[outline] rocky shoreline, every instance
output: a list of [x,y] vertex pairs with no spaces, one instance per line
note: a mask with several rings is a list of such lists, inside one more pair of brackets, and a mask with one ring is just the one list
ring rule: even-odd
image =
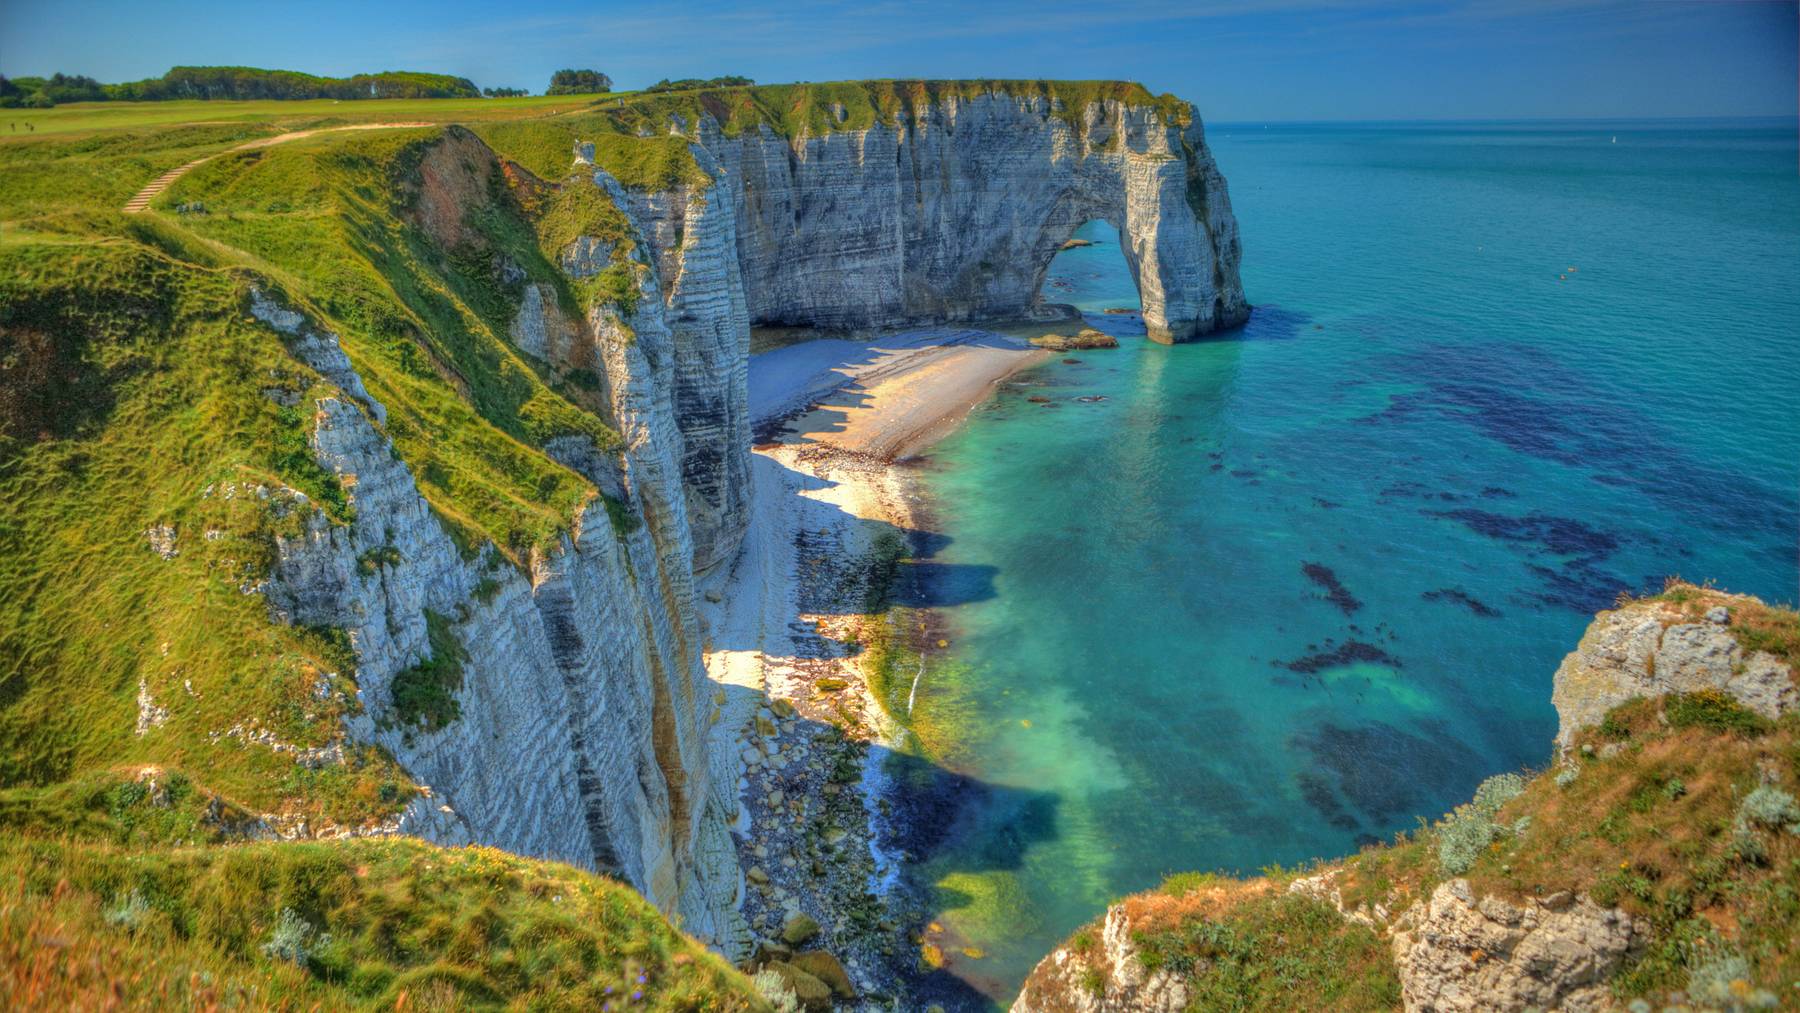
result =
[[[712,746],[733,765],[740,808],[731,830],[745,874],[741,911],[757,938],[745,970],[779,973],[812,1008],[927,1009],[923,992],[938,992],[926,903],[901,874],[910,836],[906,814],[914,800],[896,798],[890,763],[908,733],[885,710],[873,678],[877,643],[909,652],[921,633],[893,628],[886,596],[924,523],[911,468],[896,450],[914,453],[949,431],[1004,378],[1045,358],[1045,352],[989,332],[946,332],[934,341],[901,340],[896,352],[868,354],[879,338],[821,372],[816,356],[846,342],[785,348],[753,361],[756,431],[752,468],[754,512],[741,556],[701,586],[709,674],[720,686]],[[846,985],[827,998],[833,966],[842,966]],[[824,979],[795,963],[826,969]]]

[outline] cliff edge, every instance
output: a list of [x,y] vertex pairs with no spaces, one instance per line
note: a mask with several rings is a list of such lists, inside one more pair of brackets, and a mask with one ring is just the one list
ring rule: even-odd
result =
[[1172,877],[1160,890],[1123,900],[1040,962],[1013,1007],[1015,1013],[1233,1008],[1475,1010],[1754,1009],[1791,1004],[1800,974],[1800,811],[1799,615],[1752,598],[1676,582],[1659,594],[1601,613],[1555,675],[1554,699],[1561,719],[1556,766],[1533,776],[1506,774],[1485,781],[1473,800],[1429,826],[1347,859],[1249,881],[1196,873]]

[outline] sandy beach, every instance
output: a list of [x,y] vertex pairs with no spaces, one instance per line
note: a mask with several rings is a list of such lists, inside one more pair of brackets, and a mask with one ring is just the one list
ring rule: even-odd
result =
[[713,755],[730,758],[741,804],[735,831],[746,878],[743,910],[758,938],[779,949],[781,932],[801,913],[825,925],[858,925],[854,941],[839,933],[837,955],[864,990],[892,989],[894,958],[912,948],[899,917],[889,915],[879,894],[892,869],[873,843],[879,801],[880,755],[894,731],[867,687],[856,648],[870,591],[870,563],[882,545],[912,529],[903,470],[892,465],[947,434],[1007,376],[1051,355],[1017,338],[981,330],[940,328],[904,332],[866,342],[823,339],[788,345],[751,358],[750,401],[756,437],[752,520],[740,555],[704,582],[701,607],[709,675],[722,686]]

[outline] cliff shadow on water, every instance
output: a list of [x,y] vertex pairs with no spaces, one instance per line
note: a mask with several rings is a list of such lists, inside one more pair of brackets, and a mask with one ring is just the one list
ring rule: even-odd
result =
[[[778,511],[791,523],[758,525],[752,538],[775,531],[803,572],[777,631],[722,624],[709,642],[714,652],[756,651],[768,667],[766,694],[748,686],[716,685],[726,711],[758,711],[748,750],[779,755],[779,762],[753,761],[743,796],[746,811],[735,828],[739,857],[751,884],[742,913],[761,939],[778,938],[794,901],[825,929],[821,945],[846,961],[871,994],[898,995],[902,1008],[988,1008],[981,987],[968,983],[943,955],[951,943],[931,925],[936,910],[982,903],[978,889],[963,889],[939,876],[924,881],[913,869],[942,857],[943,845],[962,833],[963,813],[1017,813],[1012,838],[974,856],[958,853],[955,868],[972,882],[1016,872],[1021,854],[1057,834],[1057,799],[1032,787],[995,783],[946,764],[884,718],[876,718],[867,752],[850,743],[865,731],[848,674],[863,672],[885,715],[905,719],[911,659],[936,634],[929,610],[993,598],[996,568],[934,559],[952,540],[936,531],[862,517],[816,494],[845,494],[856,480],[842,476],[857,460],[804,444],[800,455],[831,454],[831,472],[783,463],[790,450],[755,457],[761,511]],[[753,541],[748,554],[754,560],[766,546]],[[843,790],[860,779],[864,792]]]

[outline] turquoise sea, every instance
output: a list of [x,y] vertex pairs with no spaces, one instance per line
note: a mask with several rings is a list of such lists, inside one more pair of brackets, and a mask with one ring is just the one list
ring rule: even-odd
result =
[[1346,854],[1464,801],[1487,774],[1546,763],[1555,726],[1550,677],[1597,609],[1675,574],[1790,603],[1796,599],[1800,480],[1800,187],[1792,122],[1629,122],[1316,126],[1213,125],[1208,132],[1243,231],[1243,284],[1256,312],[1242,331],[1175,348],[1145,342],[1137,318],[1099,312],[1137,304],[1114,234],[1101,222],[1083,229],[1098,244],[1058,256],[1047,297],[1076,304],[1123,343],[1022,374],[918,465],[932,517],[912,595],[940,607],[947,646],[930,654],[913,705],[921,727],[960,730],[939,752],[951,776],[914,802],[913,876],[932,899],[947,964],[930,989],[951,1008],[1009,1000],[1033,962],[1113,899],[1181,870],[1245,870]]

